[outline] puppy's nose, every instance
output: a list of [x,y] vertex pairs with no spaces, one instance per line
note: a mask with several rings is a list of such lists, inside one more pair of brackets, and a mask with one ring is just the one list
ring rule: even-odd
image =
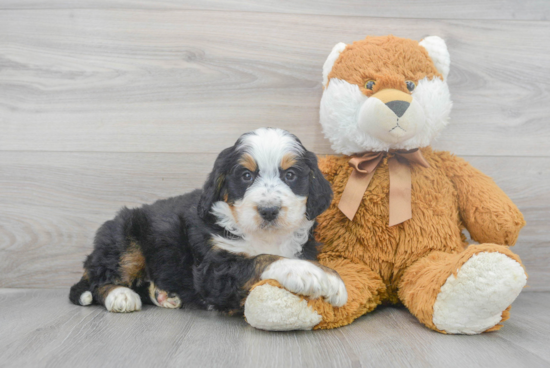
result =
[[258,211],[262,218],[267,221],[271,221],[275,219],[278,215],[280,208],[281,207],[277,207],[273,206],[275,207],[260,207],[259,206]]
[[386,103],[386,107],[387,105],[399,118],[402,117],[410,105],[410,103],[406,101],[398,100],[393,100],[395,101],[390,101]]

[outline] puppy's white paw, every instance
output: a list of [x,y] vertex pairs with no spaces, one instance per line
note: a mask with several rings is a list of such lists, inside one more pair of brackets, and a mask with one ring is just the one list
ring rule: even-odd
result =
[[160,304],[161,307],[171,309],[177,309],[181,307],[181,301],[179,297],[178,296],[174,296],[172,297],[167,297],[163,299],[162,297],[159,298]]
[[434,305],[433,322],[438,329],[455,334],[478,334],[496,325],[501,321],[502,313],[517,297],[526,283],[526,273],[519,263],[503,254],[496,252],[482,252],[471,257],[459,270],[457,276],[450,275],[438,295]]
[[245,302],[245,317],[248,323],[252,326],[259,329],[274,331],[310,330],[322,321],[322,317],[315,311],[308,306],[306,301],[284,289],[266,284],[254,288],[250,293]]
[[348,296],[346,288],[344,282],[340,278],[340,277],[334,274],[328,274],[331,290],[329,294],[330,295],[325,298],[327,302],[328,302],[334,306],[338,307],[342,307],[347,301]]
[[106,309],[110,312],[120,313],[131,312],[141,310],[142,304],[139,295],[132,290],[128,288],[124,287],[117,287],[110,292],[107,297],[105,301],[105,305]]
[[89,291],[84,291],[86,292],[82,293],[79,299],[79,301],[80,305],[85,306],[91,305],[93,300],[93,297],[91,292]]
[[152,302],[156,305],[160,307],[171,309],[176,309],[181,307],[182,303],[180,299],[177,295],[173,294],[169,294],[165,291],[158,289],[152,281],[149,287],[149,295]]
[[273,279],[277,281],[288,290],[298,294],[308,296],[315,299],[321,296],[325,298],[331,304],[338,307],[343,306],[347,300],[347,292],[344,283],[336,274],[328,273],[321,268],[308,261],[292,259],[282,259],[271,264],[261,275],[261,279]]

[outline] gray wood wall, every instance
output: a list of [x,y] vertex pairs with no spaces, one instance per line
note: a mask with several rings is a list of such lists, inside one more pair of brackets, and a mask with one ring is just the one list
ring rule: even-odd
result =
[[263,126],[277,126],[296,133],[308,148],[318,153],[332,153],[318,126],[318,109],[321,93],[321,66],[335,42],[351,42],[369,35],[391,34],[416,39],[435,34],[446,39],[453,60],[449,81],[455,107],[451,124],[433,146],[461,155],[493,178],[520,207],[528,221],[514,250],[522,257],[530,274],[529,291],[550,291],[550,87],[550,2],[545,0],[503,1],[460,0],[376,1],[345,0],[269,1],[210,0],[193,2],[185,0],[79,0],[1,0],[0,5],[0,287],[67,287],[80,277],[83,258],[90,251],[94,230],[123,206],[136,206],[164,197],[180,194],[202,184],[218,151],[232,144],[241,133]]

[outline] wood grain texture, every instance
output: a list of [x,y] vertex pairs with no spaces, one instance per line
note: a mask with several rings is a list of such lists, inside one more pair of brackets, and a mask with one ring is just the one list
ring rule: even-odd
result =
[[440,35],[447,40],[453,62],[449,82],[454,101],[453,122],[434,145],[462,155],[549,156],[550,125],[547,121],[550,111],[550,23],[514,21],[397,19],[222,11],[82,10],[40,10],[0,11],[0,150],[217,153],[242,133],[261,126],[277,126],[295,132],[310,149],[320,153],[332,152],[318,125],[318,110],[321,93],[321,67],[332,46],[339,41],[351,42],[370,34],[390,34],[418,39],[430,34]]
[[94,233],[101,224],[114,216],[122,206],[134,207],[163,198],[181,194],[201,186],[212,166],[216,155],[206,154],[140,154],[13,152],[0,152],[0,287],[64,287],[74,282],[82,271],[83,258],[91,251]]
[[[78,280],[82,271],[82,261],[91,250],[94,231],[105,221],[113,217],[117,210],[123,206],[135,207],[158,199],[181,194],[201,186],[213,165],[216,154],[103,153],[37,152],[0,152],[0,287],[35,287],[66,288]],[[514,249],[522,258],[530,276],[527,291],[550,291],[550,242],[548,238],[550,175],[550,158],[496,157],[468,157],[471,163],[493,178],[523,211],[528,224],[522,231],[517,245]]]
[[0,9],[139,9],[162,10],[211,10],[303,14],[382,17],[390,18],[473,19],[538,20],[548,21],[550,17],[550,4],[544,0],[517,1],[513,0],[491,0],[487,1],[463,0],[448,1],[444,0],[421,0],[417,1],[387,0],[382,1],[376,0],[303,0],[299,1],[285,0],[203,0],[199,1],[187,0],[87,0],[3,0],[0,4]]
[[100,366],[145,367],[155,366],[170,367],[274,367],[437,367],[546,367],[550,364],[549,339],[550,320],[546,309],[550,301],[550,293],[521,294],[513,305],[511,318],[499,332],[470,336],[456,336],[439,334],[424,327],[404,309],[382,307],[348,326],[334,330],[289,332],[285,333],[259,331],[246,324],[242,317],[230,317],[207,311],[169,310],[147,305],[141,312],[126,314],[107,313],[101,306],[81,307],[69,304],[66,290],[32,290],[0,289],[0,324],[6,333],[0,334],[0,361],[16,367],[96,367]]

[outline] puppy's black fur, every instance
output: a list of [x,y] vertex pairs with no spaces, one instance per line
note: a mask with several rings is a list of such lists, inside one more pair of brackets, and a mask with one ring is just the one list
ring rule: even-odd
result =
[[[151,281],[159,289],[179,296],[184,307],[208,308],[226,312],[240,311],[251,286],[259,279],[262,272],[272,263],[282,257],[265,254],[252,257],[241,254],[235,254],[214,246],[211,240],[214,235],[229,237],[235,236],[217,225],[210,209],[214,203],[221,200],[231,201],[244,197],[248,184],[240,181],[242,166],[238,164],[242,154],[237,148],[241,144],[242,136],[234,146],[223,150],[215,161],[214,167],[202,189],[183,195],[158,201],[153,204],[134,209],[122,208],[114,219],[106,222],[98,229],[94,241],[94,249],[84,262],[85,271],[81,280],[71,288],[69,297],[72,303],[80,305],[80,297],[86,291],[91,291],[94,303],[104,304],[107,295],[114,287],[121,286],[129,287],[139,294],[143,302],[150,302],[147,289]],[[332,196],[331,188],[318,168],[316,156],[304,149],[305,154],[297,160],[298,177],[289,185],[294,192],[307,197],[306,215],[311,221],[329,206]],[[317,245],[313,235],[313,226],[298,258],[315,261],[317,254]]]

